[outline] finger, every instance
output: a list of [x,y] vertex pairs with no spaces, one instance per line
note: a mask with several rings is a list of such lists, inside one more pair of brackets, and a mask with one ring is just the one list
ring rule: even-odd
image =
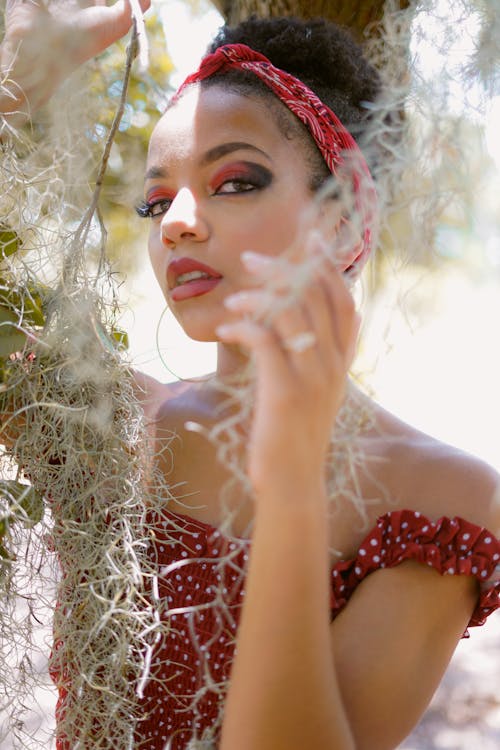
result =
[[265,319],[272,310],[275,300],[275,296],[268,291],[258,288],[256,289],[246,290],[230,295],[224,300],[224,304],[227,309],[238,314],[247,315],[259,320]]
[[[18,6],[22,5],[24,0],[6,0],[5,11],[5,15],[8,16],[8,14]],[[31,0],[31,4],[36,5],[40,4],[35,0]]]
[[346,284],[342,274],[336,267],[330,266],[325,269],[321,284],[326,302],[330,310],[330,319],[333,333],[338,349],[350,363],[355,349],[360,323],[360,317],[357,312],[354,300],[350,291]]
[[226,308],[238,314],[248,316],[255,320],[263,321],[267,323],[271,323],[275,320],[277,315],[297,305],[301,304],[301,299],[303,296],[303,289],[298,290],[288,287],[284,287],[280,290],[274,289],[262,289],[259,287],[256,288],[246,289],[228,296],[224,301]]
[[257,369],[259,377],[269,378],[269,382],[276,382],[276,378],[284,381],[288,374],[288,365],[283,351],[273,330],[250,320],[242,320],[222,325],[216,328],[216,335],[222,343],[237,345],[256,357]]
[[[88,46],[82,52],[82,62],[86,59],[98,55],[128,32],[132,24],[132,12],[130,3],[126,0],[120,0],[110,7],[102,5],[95,5],[82,10],[78,17],[78,32],[87,34],[90,41]],[[140,5],[142,12],[146,11],[150,6],[150,0],[141,0]]]
[[321,276],[316,276],[304,291],[302,302],[302,306],[307,312],[307,316],[310,330],[315,333],[317,350],[324,364],[333,365],[332,357],[338,348],[338,341],[333,317],[335,313],[329,299],[324,280]]
[[297,372],[303,372],[304,368],[313,367],[317,370],[321,363],[318,357],[319,347],[318,337],[321,333],[314,326],[304,304],[290,306],[273,317],[272,326],[279,340],[280,345],[285,352],[288,360]]
[[[258,288],[243,291],[226,298],[225,305],[228,309],[240,315],[247,315],[255,320],[266,321],[268,325],[274,329],[279,340],[279,344],[285,351],[289,359],[293,359],[297,365],[305,365],[307,358],[303,356],[307,348],[310,355],[316,356],[317,350],[312,345],[312,339],[316,340],[317,345],[322,352],[323,363],[331,363],[331,350],[336,344],[331,318],[332,312],[327,298],[326,292],[318,282],[317,278],[299,290],[285,289],[278,293]],[[313,359],[309,356],[309,365]],[[317,360],[313,364],[319,366]]]
[[[278,339],[277,343],[285,352],[289,360],[293,360],[295,355],[304,353],[307,349],[312,349],[316,341],[316,335],[309,316],[302,311],[303,305],[299,305],[287,298],[282,298],[263,290],[247,290],[232,295],[225,300],[225,306],[233,312],[250,316],[253,320],[267,322],[268,327],[273,329]],[[325,321],[325,328],[329,322]]]
[[254,282],[260,284],[266,283],[273,288],[278,288],[290,286],[290,280],[298,274],[303,273],[303,268],[292,263],[282,256],[273,257],[250,251],[246,251],[241,254],[241,261],[245,268],[251,275]]

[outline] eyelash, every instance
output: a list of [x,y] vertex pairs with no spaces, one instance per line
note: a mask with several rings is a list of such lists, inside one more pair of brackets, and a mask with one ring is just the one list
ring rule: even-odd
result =
[[[220,185],[214,193],[214,195],[223,194],[234,194],[246,192],[250,192],[255,189],[256,189],[260,186],[248,179],[241,177],[232,177],[234,178],[225,179]],[[221,192],[221,188],[228,184],[232,184],[242,186],[249,186],[249,187],[239,190],[230,191],[226,192]]]
[[[266,187],[270,180],[270,176],[268,177],[263,175],[260,179],[256,177],[235,176],[225,178],[214,191],[212,195],[235,195],[249,192]],[[173,198],[162,198],[149,201],[141,201],[135,208],[138,215],[142,218],[158,218],[168,211],[173,201]],[[220,189],[229,184],[238,185],[243,189],[240,189],[225,192]]]
[[[166,198],[166,199],[155,200],[148,202],[142,201],[134,207],[136,212],[141,218],[156,218],[167,212],[172,203],[172,199]],[[160,210],[156,211],[154,210],[160,207]]]

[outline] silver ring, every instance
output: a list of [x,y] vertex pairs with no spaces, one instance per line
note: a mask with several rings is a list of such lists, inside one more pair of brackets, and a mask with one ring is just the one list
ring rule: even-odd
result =
[[316,336],[311,332],[304,332],[295,335],[284,340],[283,344],[283,348],[288,351],[295,353],[301,353],[312,347],[316,342]]

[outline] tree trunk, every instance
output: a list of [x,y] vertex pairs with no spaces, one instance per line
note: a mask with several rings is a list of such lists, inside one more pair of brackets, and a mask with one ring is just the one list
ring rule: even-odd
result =
[[[234,24],[245,19],[253,13],[260,17],[286,16],[293,15],[304,18],[321,16],[349,28],[355,37],[361,42],[369,33],[368,27],[373,28],[382,17],[384,8],[385,0],[213,0],[213,3],[229,24]],[[410,0],[398,0],[402,9],[408,7]]]

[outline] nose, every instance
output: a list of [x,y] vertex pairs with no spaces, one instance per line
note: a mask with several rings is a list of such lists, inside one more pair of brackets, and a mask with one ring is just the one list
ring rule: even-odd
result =
[[207,223],[200,213],[200,207],[192,191],[187,188],[182,188],[176,195],[164,216],[161,225],[161,238],[163,243],[168,246],[177,245],[183,240],[191,240],[197,242],[201,242],[207,239],[209,231]]

